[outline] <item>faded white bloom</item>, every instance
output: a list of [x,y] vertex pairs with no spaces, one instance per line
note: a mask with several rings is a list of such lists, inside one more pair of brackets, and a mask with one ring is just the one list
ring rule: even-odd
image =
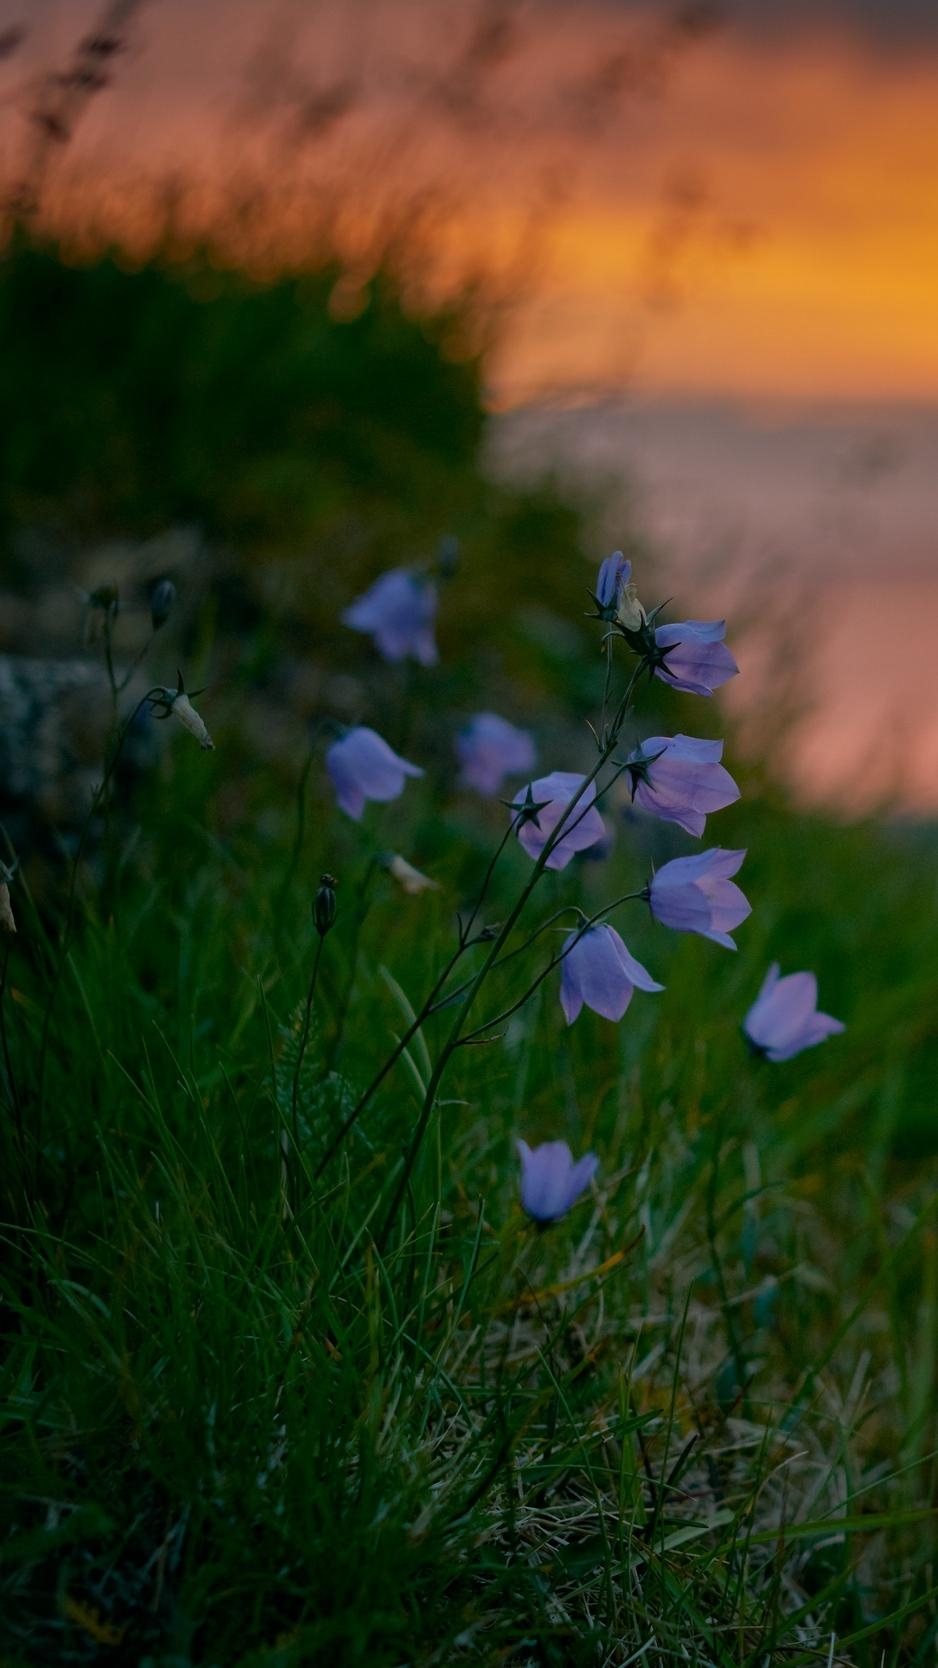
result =
[[188,695],[183,691],[174,695],[171,706],[172,713],[197,740],[203,749],[214,749],[214,744],[204,722],[193,706]]
[[[159,688],[150,691],[146,698],[159,719],[164,720],[173,712],[181,723],[198,741],[203,750],[214,749],[214,745],[203,720],[193,706],[190,695],[186,691],[182,671],[179,671],[177,689]],[[200,694],[202,690],[196,690],[194,694]]]
[[418,870],[398,853],[386,853],[383,862],[386,869],[408,895],[417,895],[428,890],[440,890],[439,883]]

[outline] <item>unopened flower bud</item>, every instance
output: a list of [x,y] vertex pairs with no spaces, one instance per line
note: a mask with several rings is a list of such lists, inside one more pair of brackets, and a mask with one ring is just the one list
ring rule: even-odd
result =
[[439,890],[439,883],[418,870],[399,854],[388,852],[383,855],[381,862],[388,872],[408,895],[416,895],[428,890]]
[[334,924],[337,912],[336,887],[339,883],[334,876],[327,873],[320,876],[320,884],[313,901],[313,919],[316,930],[320,937],[324,937]]
[[150,607],[152,630],[156,632],[163,627],[170,616],[176,600],[176,587],[170,579],[163,579],[156,583],[150,593]]

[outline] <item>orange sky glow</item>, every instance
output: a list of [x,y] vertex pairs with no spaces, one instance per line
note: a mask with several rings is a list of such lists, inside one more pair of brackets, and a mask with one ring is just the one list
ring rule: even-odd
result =
[[[400,156],[400,170],[415,179],[466,169],[463,197],[436,254],[441,272],[514,258],[529,230],[533,189],[547,206],[533,241],[526,293],[491,370],[496,405],[551,392],[604,391],[627,384],[654,392],[777,398],[938,398],[938,31],[927,49],[888,52],[840,26],[769,40],[732,28],[732,7],[725,26],[683,48],[658,96],[637,95],[616,120],[564,150],[541,110],[516,139],[471,132],[463,146],[418,109]],[[152,181],[162,169],[205,179],[248,161],[261,168],[262,147],[231,116],[247,66],[265,48],[257,9],[240,0],[208,0],[197,12],[175,0],[150,0],[137,44],[75,138],[75,160],[99,185],[130,166]],[[593,0],[578,7],[548,6],[514,68],[492,78],[506,109],[574,63],[614,47],[623,29],[617,6]],[[441,17],[416,0],[371,0],[363,9],[319,6],[314,37],[298,31],[297,59],[331,57],[337,76],[359,62],[380,62],[384,44],[419,39],[426,20]],[[30,66],[37,68],[75,41],[80,17],[97,10],[79,0],[35,0]],[[312,154],[295,150],[296,173],[355,175],[354,123]],[[18,139],[8,92],[0,157],[9,169]],[[378,79],[371,104],[401,104],[400,85]],[[364,203],[381,170],[365,161],[354,195]],[[118,199],[132,219],[133,193],[124,177]],[[445,34],[431,32],[429,52],[441,52]],[[0,21],[17,10],[4,0]],[[82,193],[69,209],[82,214]]]

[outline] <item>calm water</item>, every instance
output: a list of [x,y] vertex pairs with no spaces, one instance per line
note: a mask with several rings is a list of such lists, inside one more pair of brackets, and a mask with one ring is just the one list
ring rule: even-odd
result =
[[597,515],[597,538],[603,551],[623,542],[636,525],[658,552],[667,590],[676,592],[688,617],[725,611],[754,622],[739,657],[745,674],[733,682],[729,700],[753,725],[773,709],[782,683],[794,683],[808,710],[779,746],[778,767],[803,797],[853,811],[881,805],[908,813],[938,812],[938,409],[932,407],[750,408],[727,403],[634,401],[568,410],[531,408],[500,416],[492,445],[496,466],[512,473],[553,466],[576,486],[588,485],[603,508]]

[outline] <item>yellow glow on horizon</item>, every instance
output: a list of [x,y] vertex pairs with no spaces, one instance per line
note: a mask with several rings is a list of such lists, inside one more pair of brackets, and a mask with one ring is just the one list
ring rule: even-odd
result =
[[[558,388],[576,391],[637,385],[651,392],[835,399],[938,399],[938,52],[877,54],[848,32],[755,43],[728,30],[689,54],[662,98],[631,107],[619,131],[585,139],[575,167],[541,217],[531,208],[556,157],[552,132],[534,127],[530,144],[487,151],[481,134],[460,159],[452,138],[431,124],[415,146],[396,150],[339,148],[349,173],[330,178],[325,152],[322,173],[281,180],[270,163],[219,131],[208,143],[212,119],[204,97],[167,106],[141,60],[139,88],[119,82],[113,103],[101,102],[88,136],[104,219],[144,248],[153,206],[135,177],[120,172],[155,154],[209,202],[251,164],[262,187],[273,181],[271,226],[259,226],[251,259],[262,269],[315,244],[317,212],[328,236],[331,202],[347,249],[364,246],[396,190],[420,282],[430,296],[450,292],[467,270],[525,277],[490,373],[498,404]],[[425,179],[457,181],[440,225],[418,230],[408,221],[407,198]],[[689,177],[702,185],[684,228],[669,225],[668,182]],[[550,86],[567,48],[545,36],[527,72],[531,84]],[[94,192],[65,182],[60,192],[63,214],[77,230],[94,214]],[[608,25],[609,10],[582,5],[579,34]],[[171,77],[175,35],[166,31],[163,76]]]

